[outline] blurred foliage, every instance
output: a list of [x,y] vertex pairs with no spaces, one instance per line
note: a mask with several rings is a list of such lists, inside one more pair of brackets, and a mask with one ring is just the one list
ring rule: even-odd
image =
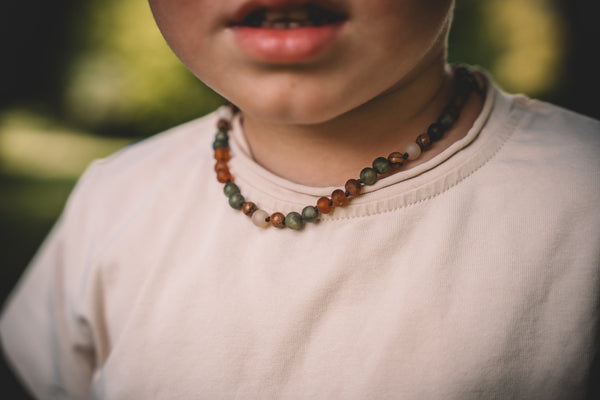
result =
[[104,157],[130,143],[130,139],[109,138],[73,130],[59,124],[54,120],[26,110],[11,110],[0,113],[0,171],[6,175],[35,177],[42,179],[60,179],[75,180],[81,173],[91,160]]
[[549,0],[489,0],[485,1],[475,0],[457,0],[454,23],[449,42],[449,60],[479,65],[490,71],[495,80],[508,92],[524,93],[532,97],[543,97],[548,96],[559,90],[558,86],[564,73],[565,40],[566,30],[555,3]]
[[496,58],[492,73],[504,86],[510,92],[518,91],[526,93],[534,97],[544,95],[555,88],[563,72],[561,63],[564,53],[564,40],[565,31],[555,8],[547,1],[536,1],[524,2],[520,0],[492,0],[486,3],[485,19],[489,21],[487,28],[488,36],[494,37],[497,45],[501,50]]
[[83,17],[77,28],[82,30],[84,36],[80,40],[81,49],[70,63],[63,99],[68,118],[78,125],[92,130],[129,135],[147,135],[167,128],[181,122],[208,113],[223,101],[192,75],[170,51],[154,22],[147,2],[143,0],[90,0],[86,4]]

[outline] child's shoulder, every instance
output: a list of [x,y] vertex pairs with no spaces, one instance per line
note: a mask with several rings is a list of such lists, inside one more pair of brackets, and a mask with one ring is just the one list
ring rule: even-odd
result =
[[190,179],[206,179],[207,177],[198,178],[198,174],[207,175],[213,170],[214,161],[210,149],[214,134],[216,119],[215,112],[180,125],[128,146],[106,158],[94,161],[80,178],[69,200],[68,206],[77,206],[113,214],[129,213],[164,193],[171,193],[176,197]]
[[543,101],[532,99],[521,95],[515,97],[514,106],[524,111],[526,115],[525,122],[530,125],[523,126],[529,129],[543,131],[549,133],[567,134],[580,137],[582,139],[589,136],[589,140],[598,142],[600,138],[600,121],[556,105]]
[[103,177],[114,184],[120,182],[128,184],[147,180],[155,181],[180,169],[190,167],[207,157],[211,152],[206,151],[212,140],[214,134],[216,119],[215,112],[202,117],[182,124],[127,146],[106,158],[94,161],[83,176],[95,175],[95,179],[102,179]]
[[207,153],[205,144],[210,142],[214,134],[216,119],[215,112],[182,124],[125,147],[105,159],[99,160],[94,164],[100,165],[108,173],[114,172],[120,175],[128,173],[136,174],[141,172],[145,175],[152,172],[159,173],[187,160],[194,159],[200,154]]
[[567,168],[584,169],[591,173],[600,168],[600,159],[596,156],[600,151],[600,121],[553,104],[519,95],[510,95],[502,94],[510,99],[510,110],[507,116],[517,116],[515,130],[510,141],[512,145],[512,151],[528,160],[530,164],[539,163],[551,169],[553,165],[558,168]]
[[502,172],[497,176],[531,188],[542,202],[560,201],[565,200],[564,204],[576,202],[591,204],[600,198],[600,187],[597,182],[600,171],[600,121],[577,113],[547,102],[531,99],[522,95],[508,95],[500,92],[500,103],[509,104],[508,109],[503,118],[497,118],[496,129],[510,129],[509,139],[503,144],[495,159],[494,166],[498,167],[497,171]]

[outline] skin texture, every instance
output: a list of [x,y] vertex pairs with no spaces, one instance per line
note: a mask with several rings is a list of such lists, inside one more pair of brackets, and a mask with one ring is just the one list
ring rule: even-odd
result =
[[[265,61],[243,51],[236,39],[231,23],[237,10],[245,4],[247,0],[149,0],[150,4],[160,29],[174,52],[197,77],[240,108],[244,117],[244,131],[256,162],[278,175],[297,182],[315,186],[338,186],[370,164],[373,159],[401,149],[434,121],[451,96],[451,74],[445,65],[446,41],[451,18],[453,0],[329,0],[347,16],[334,44],[324,52],[306,60],[290,63]],[[475,100],[470,102],[456,127],[414,164],[430,158],[464,135],[479,111],[481,104]],[[268,6],[281,6],[286,0],[264,0]]]

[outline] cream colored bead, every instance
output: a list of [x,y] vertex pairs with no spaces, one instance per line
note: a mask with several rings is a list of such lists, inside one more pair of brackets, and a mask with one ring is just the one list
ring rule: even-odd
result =
[[252,222],[257,226],[262,228],[266,228],[271,224],[265,220],[269,217],[268,213],[264,211],[259,209],[260,210],[255,211],[251,218],[252,218]]
[[232,110],[229,106],[223,105],[217,109],[217,115],[219,119],[224,119],[230,122],[233,117],[233,113]]
[[415,142],[411,142],[405,147],[405,151],[408,155],[408,160],[413,160],[417,159],[420,155],[421,154],[421,150],[420,146],[416,143]]

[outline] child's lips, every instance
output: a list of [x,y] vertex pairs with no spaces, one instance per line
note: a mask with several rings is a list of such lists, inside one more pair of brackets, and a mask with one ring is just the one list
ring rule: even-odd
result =
[[308,26],[291,29],[260,28],[240,26],[232,28],[236,44],[248,55],[262,61],[276,63],[290,63],[307,62],[317,57],[332,47],[335,43],[343,23],[338,23],[319,26]]
[[306,2],[306,0],[291,1],[273,0],[259,0],[246,3],[238,10],[231,20],[229,27],[232,32],[235,43],[242,51],[251,57],[264,62],[275,63],[298,63],[311,61],[324,53],[334,45],[339,34],[347,19],[345,15],[328,2],[318,1]]

